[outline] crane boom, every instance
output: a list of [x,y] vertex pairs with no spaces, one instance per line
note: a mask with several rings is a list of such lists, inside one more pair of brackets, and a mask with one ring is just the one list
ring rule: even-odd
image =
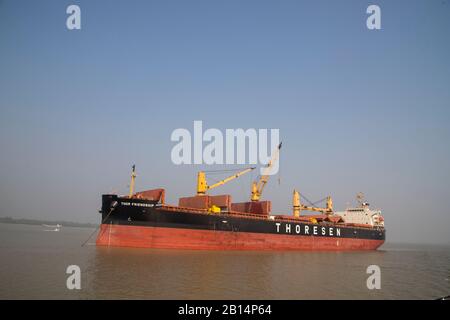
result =
[[209,190],[225,184],[226,183],[239,177],[244,174],[249,172],[255,169],[255,167],[250,167],[224,179],[212,185],[208,185],[206,179],[206,175],[204,171],[200,171],[198,172],[197,183],[197,195],[204,195]]
[[257,182],[255,181],[253,182],[252,187],[251,197],[251,201],[259,201],[260,199],[265,186],[267,183],[270,176],[269,174],[272,168],[274,163],[278,160],[279,154],[282,145],[281,141],[277,148],[274,152],[271,159],[268,164],[260,178]]
[[326,199],[326,208],[316,207],[312,205],[310,206],[303,205],[300,200],[300,194],[298,191],[294,190],[293,197],[293,213],[295,217],[299,217],[301,211],[307,211],[320,212],[324,214],[333,214],[333,202],[331,196],[327,196]]

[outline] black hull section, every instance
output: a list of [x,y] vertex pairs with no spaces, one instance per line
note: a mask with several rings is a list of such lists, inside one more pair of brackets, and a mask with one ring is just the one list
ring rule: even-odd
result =
[[317,237],[375,240],[385,241],[385,229],[379,228],[352,227],[343,225],[323,222],[318,224],[270,219],[258,219],[230,214],[213,214],[185,211],[176,211],[170,210],[151,201],[119,198],[115,195],[104,195],[102,206],[102,222],[106,225],[117,225],[184,229],[199,230],[207,230],[265,234],[276,235],[308,236]]

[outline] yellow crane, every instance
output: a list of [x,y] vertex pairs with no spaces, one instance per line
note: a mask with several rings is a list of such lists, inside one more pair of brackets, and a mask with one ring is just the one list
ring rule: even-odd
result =
[[294,190],[293,195],[293,213],[295,217],[299,217],[302,210],[304,211],[308,211],[319,212],[326,214],[332,214],[333,212],[333,202],[331,196],[327,196],[326,199],[326,206],[325,208],[315,207],[312,203],[311,206],[307,206],[302,204],[300,198],[300,194],[298,191]]
[[258,181],[254,181],[252,184],[251,197],[251,201],[259,201],[262,195],[264,188],[267,183],[270,176],[269,174],[272,168],[274,163],[278,160],[279,154],[282,145],[282,141],[276,149],[273,154],[272,157],[264,171],[263,175],[261,175]]
[[244,174],[249,172],[255,169],[255,167],[250,167],[224,179],[214,184],[210,185],[209,186],[206,180],[206,174],[203,170],[198,172],[197,181],[197,195],[205,195],[208,190],[212,189],[225,184],[226,183],[239,177]]

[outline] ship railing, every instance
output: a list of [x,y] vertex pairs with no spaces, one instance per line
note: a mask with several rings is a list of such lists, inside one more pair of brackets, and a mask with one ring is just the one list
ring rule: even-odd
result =
[[[207,209],[192,208],[186,207],[182,207],[170,205],[161,205],[156,208],[176,213],[185,212],[196,214],[207,215],[214,215],[214,213],[210,213]],[[258,220],[270,220],[269,215],[264,215],[233,211],[228,211],[225,215],[231,215],[237,217],[243,217]],[[342,222],[333,224],[343,227],[349,227],[361,229],[369,229],[373,227],[354,224]],[[275,220],[280,221],[296,222],[298,223],[302,222],[304,223],[313,224],[313,223],[300,220],[301,219],[283,217]],[[317,224],[332,224],[329,222],[323,221]],[[372,228],[381,231],[385,228],[380,228]]]
[[[211,213],[206,209],[192,208],[167,205],[163,205],[157,208],[173,212],[187,212],[197,214],[210,215],[215,213]],[[269,219],[269,215],[265,215],[248,213],[233,211],[229,211],[225,213],[227,214],[225,215],[233,215],[233,216],[250,218],[254,219],[267,220]]]

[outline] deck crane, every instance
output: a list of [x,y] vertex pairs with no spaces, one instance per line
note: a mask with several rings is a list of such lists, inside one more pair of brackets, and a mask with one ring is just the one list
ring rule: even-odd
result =
[[208,190],[212,189],[225,184],[226,183],[239,177],[244,174],[249,172],[255,169],[255,167],[250,167],[224,179],[214,184],[210,185],[209,186],[206,180],[206,174],[203,170],[198,172],[197,181],[197,195],[205,195]]
[[282,145],[282,141],[280,143],[274,152],[271,159],[268,163],[267,166],[264,171],[263,175],[261,175],[258,181],[254,181],[252,184],[251,197],[251,201],[255,202],[260,200],[263,191],[266,184],[267,184],[270,174],[269,176],[270,171],[272,168],[274,163],[278,160],[279,154]]
[[308,211],[319,212],[326,214],[333,214],[333,202],[331,196],[328,196],[320,201],[319,202],[326,200],[326,207],[324,208],[316,207],[315,204],[311,203],[311,206],[307,206],[301,203],[301,194],[296,190],[294,190],[293,195],[293,213],[295,217],[299,217],[302,210],[304,211]]

